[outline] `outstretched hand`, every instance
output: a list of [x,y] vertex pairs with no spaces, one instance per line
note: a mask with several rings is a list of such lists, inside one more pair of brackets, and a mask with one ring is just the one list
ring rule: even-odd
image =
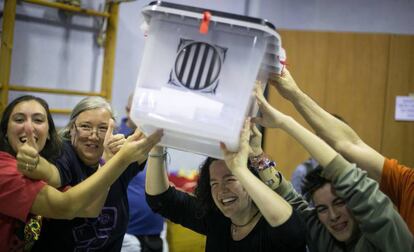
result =
[[163,130],[158,130],[153,133],[147,137],[137,128],[134,133],[127,138],[125,142],[121,148],[119,152],[131,163],[136,161],[141,163],[147,159],[149,151],[157,144],[159,143],[163,135]]
[[120,150],[122,146],[126,141],[125,136],[122,134],[113,134],[115,124],[113,119],[110,119],[108,124],[108,128],[106,133],[105,138],[103,143],[104,149],[103,157],[105,161],[107,161],[111,158]]
[[263,153],[262,144],[262,134],[254,123],[251,123],[250,139],[249,144],[250,146],[249,157],[253,157],[261,155]]
[[290,100],[294,94],[295,92],[300,91],[300,89],[291,75],[289,71],[285,68],[282,73],[281,75],[273,75],[269,81],[269,84],[275,87],[282,96],[286,99]]
[[276,109],[269,104],[263,95],[263,91],[261,86],[260,85],[256,85],[255,89],[255,93],[260,113],[261,111],[261,115],[262,116],[253,118],[252,121],[264,127],[271,128],[278,128],[282,126],[282,125],[288,117],[289,116],[287,116]]
[[248,158],[249,154],[250,146],[249,147],[250,131],[250,118],[249,118],[245,120],[244,126],[241,133],[239,150],[236,152],[232,152],[228,150],[224,144],[225,143],[220,143],[220,146],[222,151],[224,155],[224,160],[229,170],[233,172],[236,169],[240,168],[247,167]]
[[25,129],[26,138],[27,138],[25,143],[18,149],[16,157],[18,170],[24,175],[29,175],[37,166],[39,162],[40,158],[38,151],[38,147],[32,130],[29,130]]

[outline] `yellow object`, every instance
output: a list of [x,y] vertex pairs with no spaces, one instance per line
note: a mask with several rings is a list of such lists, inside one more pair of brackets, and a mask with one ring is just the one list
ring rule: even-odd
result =
[[169,247],[169,252],[201,252],[205,251],[205,246],[206,238],[205,236],[192,231],[180,225],[167,220],[167,239]]

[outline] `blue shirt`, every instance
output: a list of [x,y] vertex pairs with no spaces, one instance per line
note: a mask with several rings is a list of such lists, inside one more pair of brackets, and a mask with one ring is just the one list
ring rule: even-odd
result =
[[[146,201],[145,192],[145,186],[146,166],[143,171],[133,178],[128,187],[129,214],[129,221],[127,233],[135,235],[159,235],[163,229],[163,225],[164,221],[163,217],[158,214],[155,214],[148,205]],[[127,118],[123,118],[117,132],[127,136],[133,133],[133,130],[126,125]]]
[[300,194],[302,194],[302,189],[303,181],[307,174],[318,166],[318,162],[314,159],[310,158],[299,165],[298,165],[293,173],[291,178],[291,182],[295,190]]

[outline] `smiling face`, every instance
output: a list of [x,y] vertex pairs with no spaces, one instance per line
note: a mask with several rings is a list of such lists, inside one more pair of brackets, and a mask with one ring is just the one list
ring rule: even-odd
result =
[[313,193],[312,198],[314,202],[319,219],[322,223],[335,238],[339,241],[344,242],[349,241],[352,237],[357,226],[353,217],[347,207],[345,201],[337,196],[334,189],[329,182],[324,185]]
[[108,127],[108,123],[111,116],[110,112],[103,108],[98,108],[96,109],[86,110],[78,115],[73,126],[72,126],[70,134],[71,134],[71,140],[76,152],[79,157],[85,164],[89,166],[93,166],[97,164],[99,160],[103,153],[103,143],[106,131]]
[[210,181],[211,191],[212,197],[216,205],[221,212],[227,217],[232,219],[241,216],[249,211],[253,203],[250,197],[235,176],[233,176],[223,160],[217,160],[212,162],[209,168],[210,174]]
[[34,100],[27,100],[29,101],[24,101],[17,104],[12,111],[7,125],[7,139],[12,149],[17,152],[22,145],[26,142],[27,138],[26,134],[30,131],[35,139],[36,143],[37,150],[40,152],[44,147],[46,143],[48,135],[49,127],[46,111],[41,104]]

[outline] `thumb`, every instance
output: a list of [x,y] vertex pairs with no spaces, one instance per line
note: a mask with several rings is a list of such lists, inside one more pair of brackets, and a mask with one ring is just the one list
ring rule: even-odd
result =
[[27,142],[25,144],[29,145],[29,146],[34,148],[34,149],[38,150],[38,148],[35,137],[34,138],[33,130],[28,128],[29,127],[25,127],[26,141]]
[[254,123],[260,125],[264,127],[263,122],[263,118],[261,117],[254,117],[251,119],[252,123]]
[[109,139],[113,134],[113,132],[115,125],[114,121],[111,117],[111,119],[109,119],[108,126],[108,128],[106,132],[105,139]]
[[228,155],[229,153],[229,151],[226,146],[223,142],[220,142],[220,148],[224,156]]
[[138,129],[140,128],[136,128],[133,134],[128,137],[127,140],[128,142],[135,141],[139,140],[142,136],[144,134]]

